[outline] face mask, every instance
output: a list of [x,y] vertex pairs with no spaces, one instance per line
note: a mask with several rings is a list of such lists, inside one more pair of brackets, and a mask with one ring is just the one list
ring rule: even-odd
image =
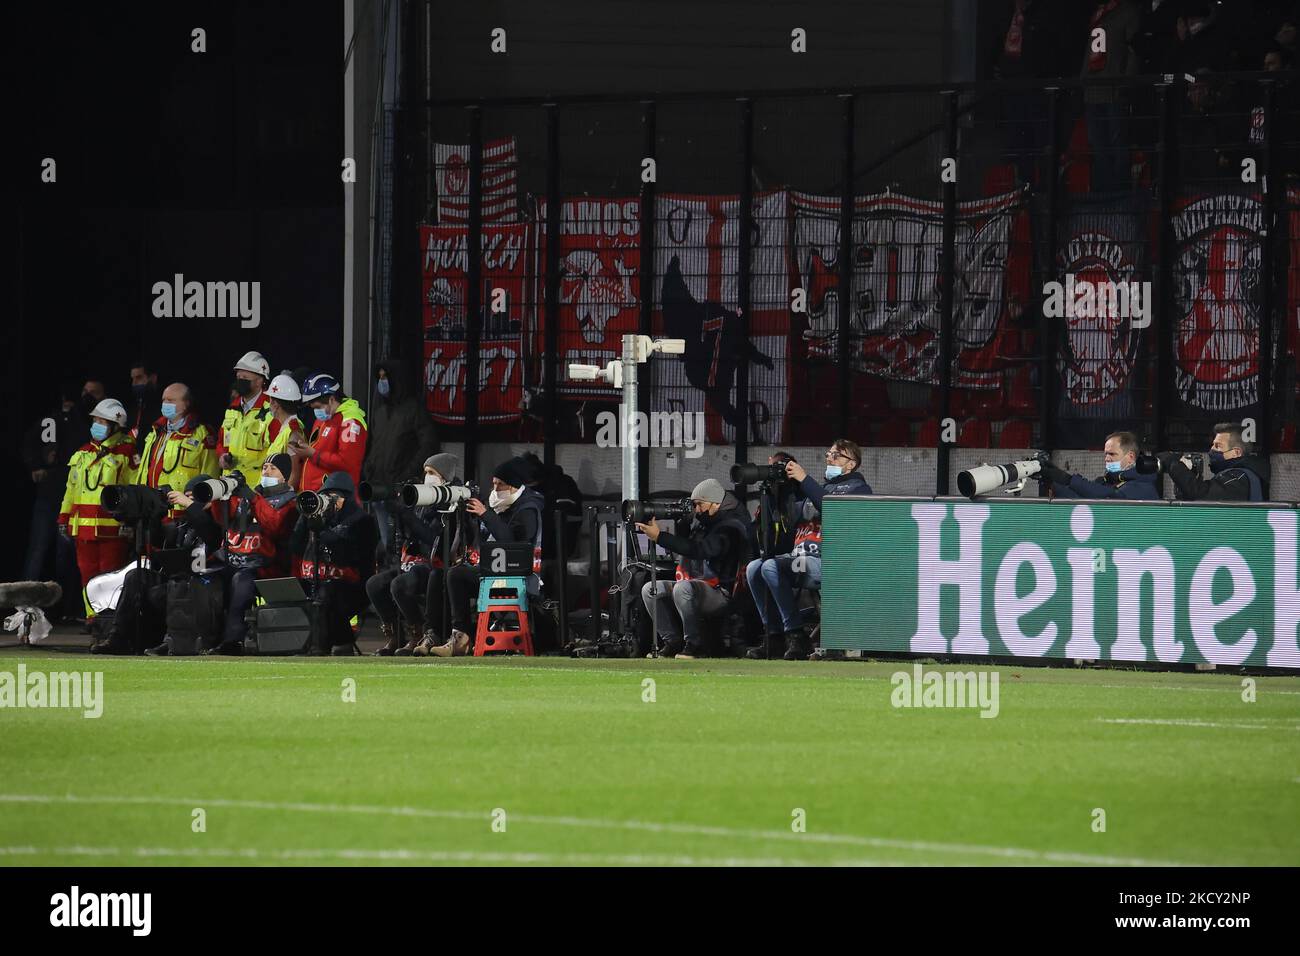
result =
[[91,425],[90,431],[92,438],[96,441],[102,441],[108,436],[109,430],[106,424],[100,422],[96,422]]
[[504,511],[514,504],[522,492],[522,487],[512,492],[505,495],[500,494],[494,489],[489,496],[489,506],[495,511],[499,513]]
[[98,401],[92,393],[82,393],[81,398],[81,403],[84,409],[88,412],[95,407]]
[[245,398],[249,396],[253,390],[253,386],[251,382],[245,379],[237,379],[233,382],[233,387],[238,395]]
[[424,477],[424,484],[427,486],[441,486],[445,484],[445,480],[438,475],[426,474]]
[[161,406],[161,415],[169,421],[177,417],[177,405],[172,402],[163,402]]
[[1211,450],[1208,455],[1208,461],[1211,472],[1216,474],[1228,466],[1228,462],[1223,452],[1215,450]]
[[262,475],[260,481],[261,487],[266,488],[274,487],[280,484],[280,480],[274,476]]
[[317,421],[328,421],[332,416],[328,409],[322,408],[312,408]]
[[1119,474],[1124,470],[1122,464],[1117,461],[1109,461],[1105,463],[1105,471],[1109,474],[1115,475]]
[[386,379],[379,379],[376,384],[376,393],[382,397],[387,397],[390,392],[390,382]]
[[148,383],[142,383],[140,384],[133,384],[132,389],[134,396],[138,399],[146,398],[151,390],[151,385]]
[[828,481],[843,475],[843,470],[840,466],[834,465],[827,465],[825,471],[825,477]]

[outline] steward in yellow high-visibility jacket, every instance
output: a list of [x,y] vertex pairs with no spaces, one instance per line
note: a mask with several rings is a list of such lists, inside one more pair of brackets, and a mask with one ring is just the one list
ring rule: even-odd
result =
[[[164,390],[162,404],[163,416],[153,423],[144,442],[140,464],[134,479],[135,483],[154,488],[167,486],[174,491],[183,491],[189,481],[201,474],[216,475],[216,437],[190,410],[188,391],[183,385],[173,385]],[[172,516],[184,511],[184,505],[172,505]]]
[[236,378],[233,386],[237,394],[225,412],[217,441],[216,452],[219,466],[226,474],[237,469],[247,477],[259,474],[272,440],[271,425],[273,418],[265,389],[270,379],[269,364],[259,352],[248,352],[235,364]]

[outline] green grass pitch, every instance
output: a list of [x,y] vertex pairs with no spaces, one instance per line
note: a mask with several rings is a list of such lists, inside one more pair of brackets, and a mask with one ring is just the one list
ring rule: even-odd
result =
[[[553,658],[427,662],[385,659],[109,659],[34,651],[0,655],[0,670],[103,670],[105,702],[99,720],[60,709],[0,709],[0,865],[416,864],[862,864],[1295,865],[1300,863],[1300,683],[1293,677],[1257,677],[1256,701],[1244,702],[1239,675],[1000,667],[1000,714],[987,720],[975,710],[893,708],[890,676],[912,665],[886,662],[580,661]],[[355,682],[355,701],[344,700],[348,680]]]

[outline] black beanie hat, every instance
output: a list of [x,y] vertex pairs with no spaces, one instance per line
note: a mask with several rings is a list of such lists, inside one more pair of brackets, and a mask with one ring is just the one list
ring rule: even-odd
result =
[[292,457],[288,454],[283,452],[271,456],[268,460],[271,465],[279,470],[285,482],[289,482],[292,472]]
[[512,487],[519,488],[527,484],[529,471],[527,463],[517,456],[498,465],[492,472],[493,477]]

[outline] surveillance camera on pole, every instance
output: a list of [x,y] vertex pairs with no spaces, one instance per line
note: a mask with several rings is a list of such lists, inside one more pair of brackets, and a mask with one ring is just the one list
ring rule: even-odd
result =
[[[605,367],[572,363],[568,367],[570,381],[602,381],[616,388],[622,388],[622,422],[634,423],[637,418],[637,366],[646,362],[656,353],[664,355],[682,355],[685,351],[685,339],[654,339],[647,335],[625,334],[622,338],[622,361],[611,361]],[[619,437],[622,450],[622,500],[640,500],[637,448],[624,435]]]

